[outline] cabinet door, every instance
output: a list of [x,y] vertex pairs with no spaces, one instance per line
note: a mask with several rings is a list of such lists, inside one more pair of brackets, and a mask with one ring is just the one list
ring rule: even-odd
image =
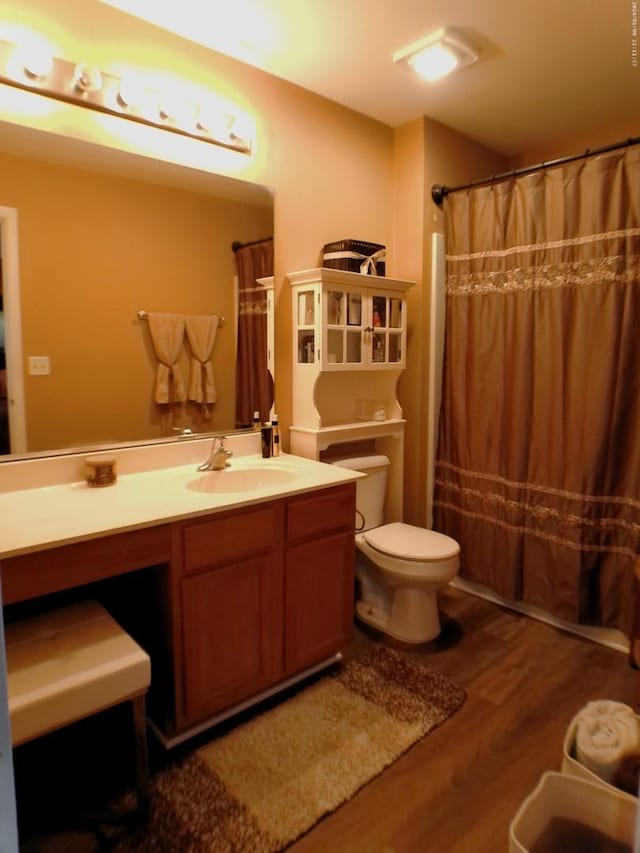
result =
[[405,299],[395,291],[385,292],[383,288],[372,292],[329,286],[323,290],[323,342],[321,360],[322,370],[328,371],[371,367],[378,369],[403,367],[404,363],[405,321]]
[[323,291],[323,327],[322,370],[354,369],[361,366],[364,358],[363,343],[363,335],[366,319],[366,298],[362,291],[342,288],[338,286],[327,286]]
[[372,365],[379,367],[389,366],[394,367],[404,366],[405,312],[405,302],[398,294],[380,292],[372,294],[370,306],[371,316],[370,324],[366,330],[368,334],[366,360]]
[[185,698],[187,723],[197,722],[253,695],[271,685],[283,676],[282,603],[282,563],[271,554],[264,554],[185,578],[182,585]]
[[294,293],[293,314],[293,321],[297,342],[297,364],[314,364],[316,360],[317,349],[318,345],[316,328],[317,318],[316,308],[320,293],[316,287],[310,286],[298,290]]
[[352,637],[354,613],[354,534],[345,532],[290,547],[287,552],[285,586],[285,657],[287,674],[292,674],[337,652]]

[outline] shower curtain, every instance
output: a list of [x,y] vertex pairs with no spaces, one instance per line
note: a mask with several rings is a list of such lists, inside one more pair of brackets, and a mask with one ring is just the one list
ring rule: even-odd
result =
[[488,587],[507,599],[526,602],[569,622],[616,628],[629,635],[632,620],[634,558],[640,551],[640,145],[470,190],[454,192],[445,198],[446,240],[446,321],[442,397],[434,496],[434,527],[454,537],[461,545],[461,577]]
[[267,419],[274,400],[274,382],[267,365],[267,298],[265,289],[256,283],[256,279],[273,275],[273,237],[246,244],[234,243],[233,248],[238,278],[238,317],[236,373],[236,428],[244,428],[252,425],[253,411],[259,411],[262,422]]

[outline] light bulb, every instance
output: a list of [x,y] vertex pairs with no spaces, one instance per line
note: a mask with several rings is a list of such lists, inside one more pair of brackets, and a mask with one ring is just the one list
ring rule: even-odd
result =
[[200,107],[196,125],[198,130],[210,134],[216,139],[228,139],[231,122],[231,117],[210,105]]
[[394,62],[406,65],[424,79],[428,81],[435,81],[455,70],[476,62],[479,57],[477,50],[459,33],[449,28],[442,28],[394,53],[393,57]]
[[139,107],[144,103],[145,93],[144,88],[140,82],[132,78],[120,79],[117,96],[117,103],[123,108],[133,109]]
[[42,49],[34,47],[24,48],[21,52],[21,59],[26,75],[33,79],[40,79],[49,75],[53,67],[53,56]]
[[419,75],[428,80],[433,81],[438,79],[454,70],[459,64],[456,56],[448,49],[444,46],[436,44],[427,48],[409,59],[409,63]]
[[176,123],[181,124],[188,112],[188,108],[184,101],[182,93],[172,86],[160,93],[158,104],[158,114],[161,120],[168,123]]

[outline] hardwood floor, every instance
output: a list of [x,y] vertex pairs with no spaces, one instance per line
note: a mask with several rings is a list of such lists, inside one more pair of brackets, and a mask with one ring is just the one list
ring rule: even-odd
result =
[[[560,770],[563,737],[573,716],[588,701],[601,698],[622,701],[637,709],[640,699],[640,672],[629,667],[627,656],[451,588],[439,597],[443,632],[437,640],[414,651],[395,643],[403,653],[452,678],[468,692],[464,708],[420,742],[331,816],[326,818],[289,849],[293,853],[507,853],[509,822],[544,770]],[[352,654],[377,637],[360,631],[347,654]]]
[[[439,597],[443,634],[434,642],[417,648],[384,641],[427,667],[449,676],[467,691],[467,700],[460,711],[416,745],[333,814],[328,816],[288,849],[294,853],[507,853],[509,824],[518,807],[545,770],[559,769],[565,731],[574,714],[588,701],[599,698],[618,700],[638,709],[640,702],[640,672],[629,667],[626,655],[563,632],[450,587]],[[87,853],[96,848],[87,840],[57,838],[28,845],[27,851]],[[383,638],[358,627],[353,641],[345,651],[347,659]]]

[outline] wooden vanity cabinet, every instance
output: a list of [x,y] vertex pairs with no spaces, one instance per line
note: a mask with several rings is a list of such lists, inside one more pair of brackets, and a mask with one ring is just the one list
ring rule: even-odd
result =
[[177,706],[179,727],[196,723],[261,691],[283,677],[282,634],[283,603],[282,592],[283,504],[274,502],[244,511],[226,513],[181,525],[183,549],[179,604],[181,630],[182,696]]
[[287,674],[295,673],[335,653],[351,638],[353,630],[355,545],[354,540],[355,484],[288,502],[287,511],[287,542],[285,580],[285,667]]
[[350,638],[353,626],[355,484],[345,484],[308,495],[298,496],[179,524],[180,564],[177,595],[180,651],[176,663],[180,670],[176,711],[178,730],[193,726],[243,702],[335,654]]
[[261,695],[335,655],[349,639],[353,629],[355,483],[347,483],[307,493],[166,524],[127,531],[5,559],[1,565],[5,615],[20,618],[21,613],[9,613],[7,609],[33,605],[51,608],[62,596],[97,597],[152,657],[152,681],[147,704],[151,719],[168,738],[185,735]]

